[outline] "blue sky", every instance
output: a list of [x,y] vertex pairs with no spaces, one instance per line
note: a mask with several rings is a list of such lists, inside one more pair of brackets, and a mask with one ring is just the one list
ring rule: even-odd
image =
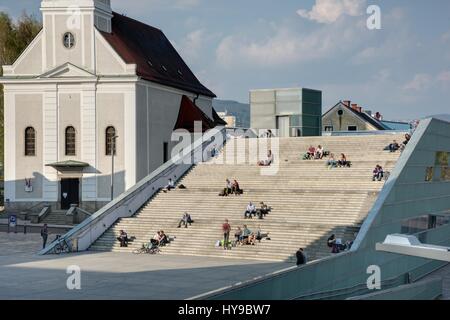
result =
[[[221,98],[247,102],[249,89],[298,86],[323,90],[325,111],[339,100],[351,99],[369,110],[382,112],[387,119],[410,119],[440,113],[450,113],[450,0],[306,0],[302,1],[234,0],[112,0],[114,10],[162,29],[200,79]],[[0,0],[0,9],[16,17],[25,9],[39,17],[39,0],[8,1]],[[382,30],[369,30],[366,26],[367,15],[366,8],[374,3],[381,8]]]

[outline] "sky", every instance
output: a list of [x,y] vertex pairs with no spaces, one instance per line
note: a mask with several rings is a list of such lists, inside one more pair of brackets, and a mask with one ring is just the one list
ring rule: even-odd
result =
[[[113,10],[162,29],[200,80],[217,94],[218,98],[235,100],[248,103],[248,90],[266,88],[301,87],[322,90],[324,112],[341,100],[350,100],[368,110],[381,112],[386,119],[407,120],[435,114],[450,113],[450,1],[442,0],[259,0],[112,0]],[[17,18],[24,10],[40,18],[39,0],[0,1],[0,10],[5,11]],[[377,5],[381,11],[381,29],[370,30],[366,25],[371,15],[366,12],[369,5]]]

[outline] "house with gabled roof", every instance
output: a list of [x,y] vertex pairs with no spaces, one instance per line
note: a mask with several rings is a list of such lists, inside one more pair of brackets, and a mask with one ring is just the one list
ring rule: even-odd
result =
[[94,211],[111,200],[112,157],[115,157],[114,196],[121,194],[168,160],[175,143],[170,140],[174,129],[193,129],[193,121],[199,121],[209,129],[220,123],[212,105],[215,94],[200,82],[161,30],[112,11],[110,0],[42,0],[41,5],[43,28],[13,65],[3,66],[3,76],[0,81],[4,85],[5,119],[5,202],[8,210],[23,210],[49,204],[55,209],[67,209],[74,204]]
[[396,130],[400,128],[405,131],[409,127],[408,123],[388,121],[383,120],[382,115],[378,112],[373,115],[371,111],[365,110],[359,105],[347,100],[345,101],[340,101],[323,114],[322,119],[322,128],[323,132],[344,131],[373,131]]

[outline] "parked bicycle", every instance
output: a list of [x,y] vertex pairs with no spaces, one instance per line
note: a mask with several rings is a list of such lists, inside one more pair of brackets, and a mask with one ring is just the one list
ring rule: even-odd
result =
[[151,246],[151,247],[145,244],[143,244],[142,247],[134,250],[133,251],[134,254],[157,254],[161,252],[161,250],[156,246]]
[[72,252],[71,251],[69,244],[65,238],[63,238],[59,235],[58,235],[55,240],[57,242],[53,250],[55,254],[68,253]]

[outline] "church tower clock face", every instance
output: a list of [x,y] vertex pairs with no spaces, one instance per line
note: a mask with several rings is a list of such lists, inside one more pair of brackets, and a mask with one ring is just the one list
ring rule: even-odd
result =
[[63,41],[64,46],[68,49],[70,49],[74,47],[75,43],[75,39],[74,35],[70,32],[68,32],[64,34]]

